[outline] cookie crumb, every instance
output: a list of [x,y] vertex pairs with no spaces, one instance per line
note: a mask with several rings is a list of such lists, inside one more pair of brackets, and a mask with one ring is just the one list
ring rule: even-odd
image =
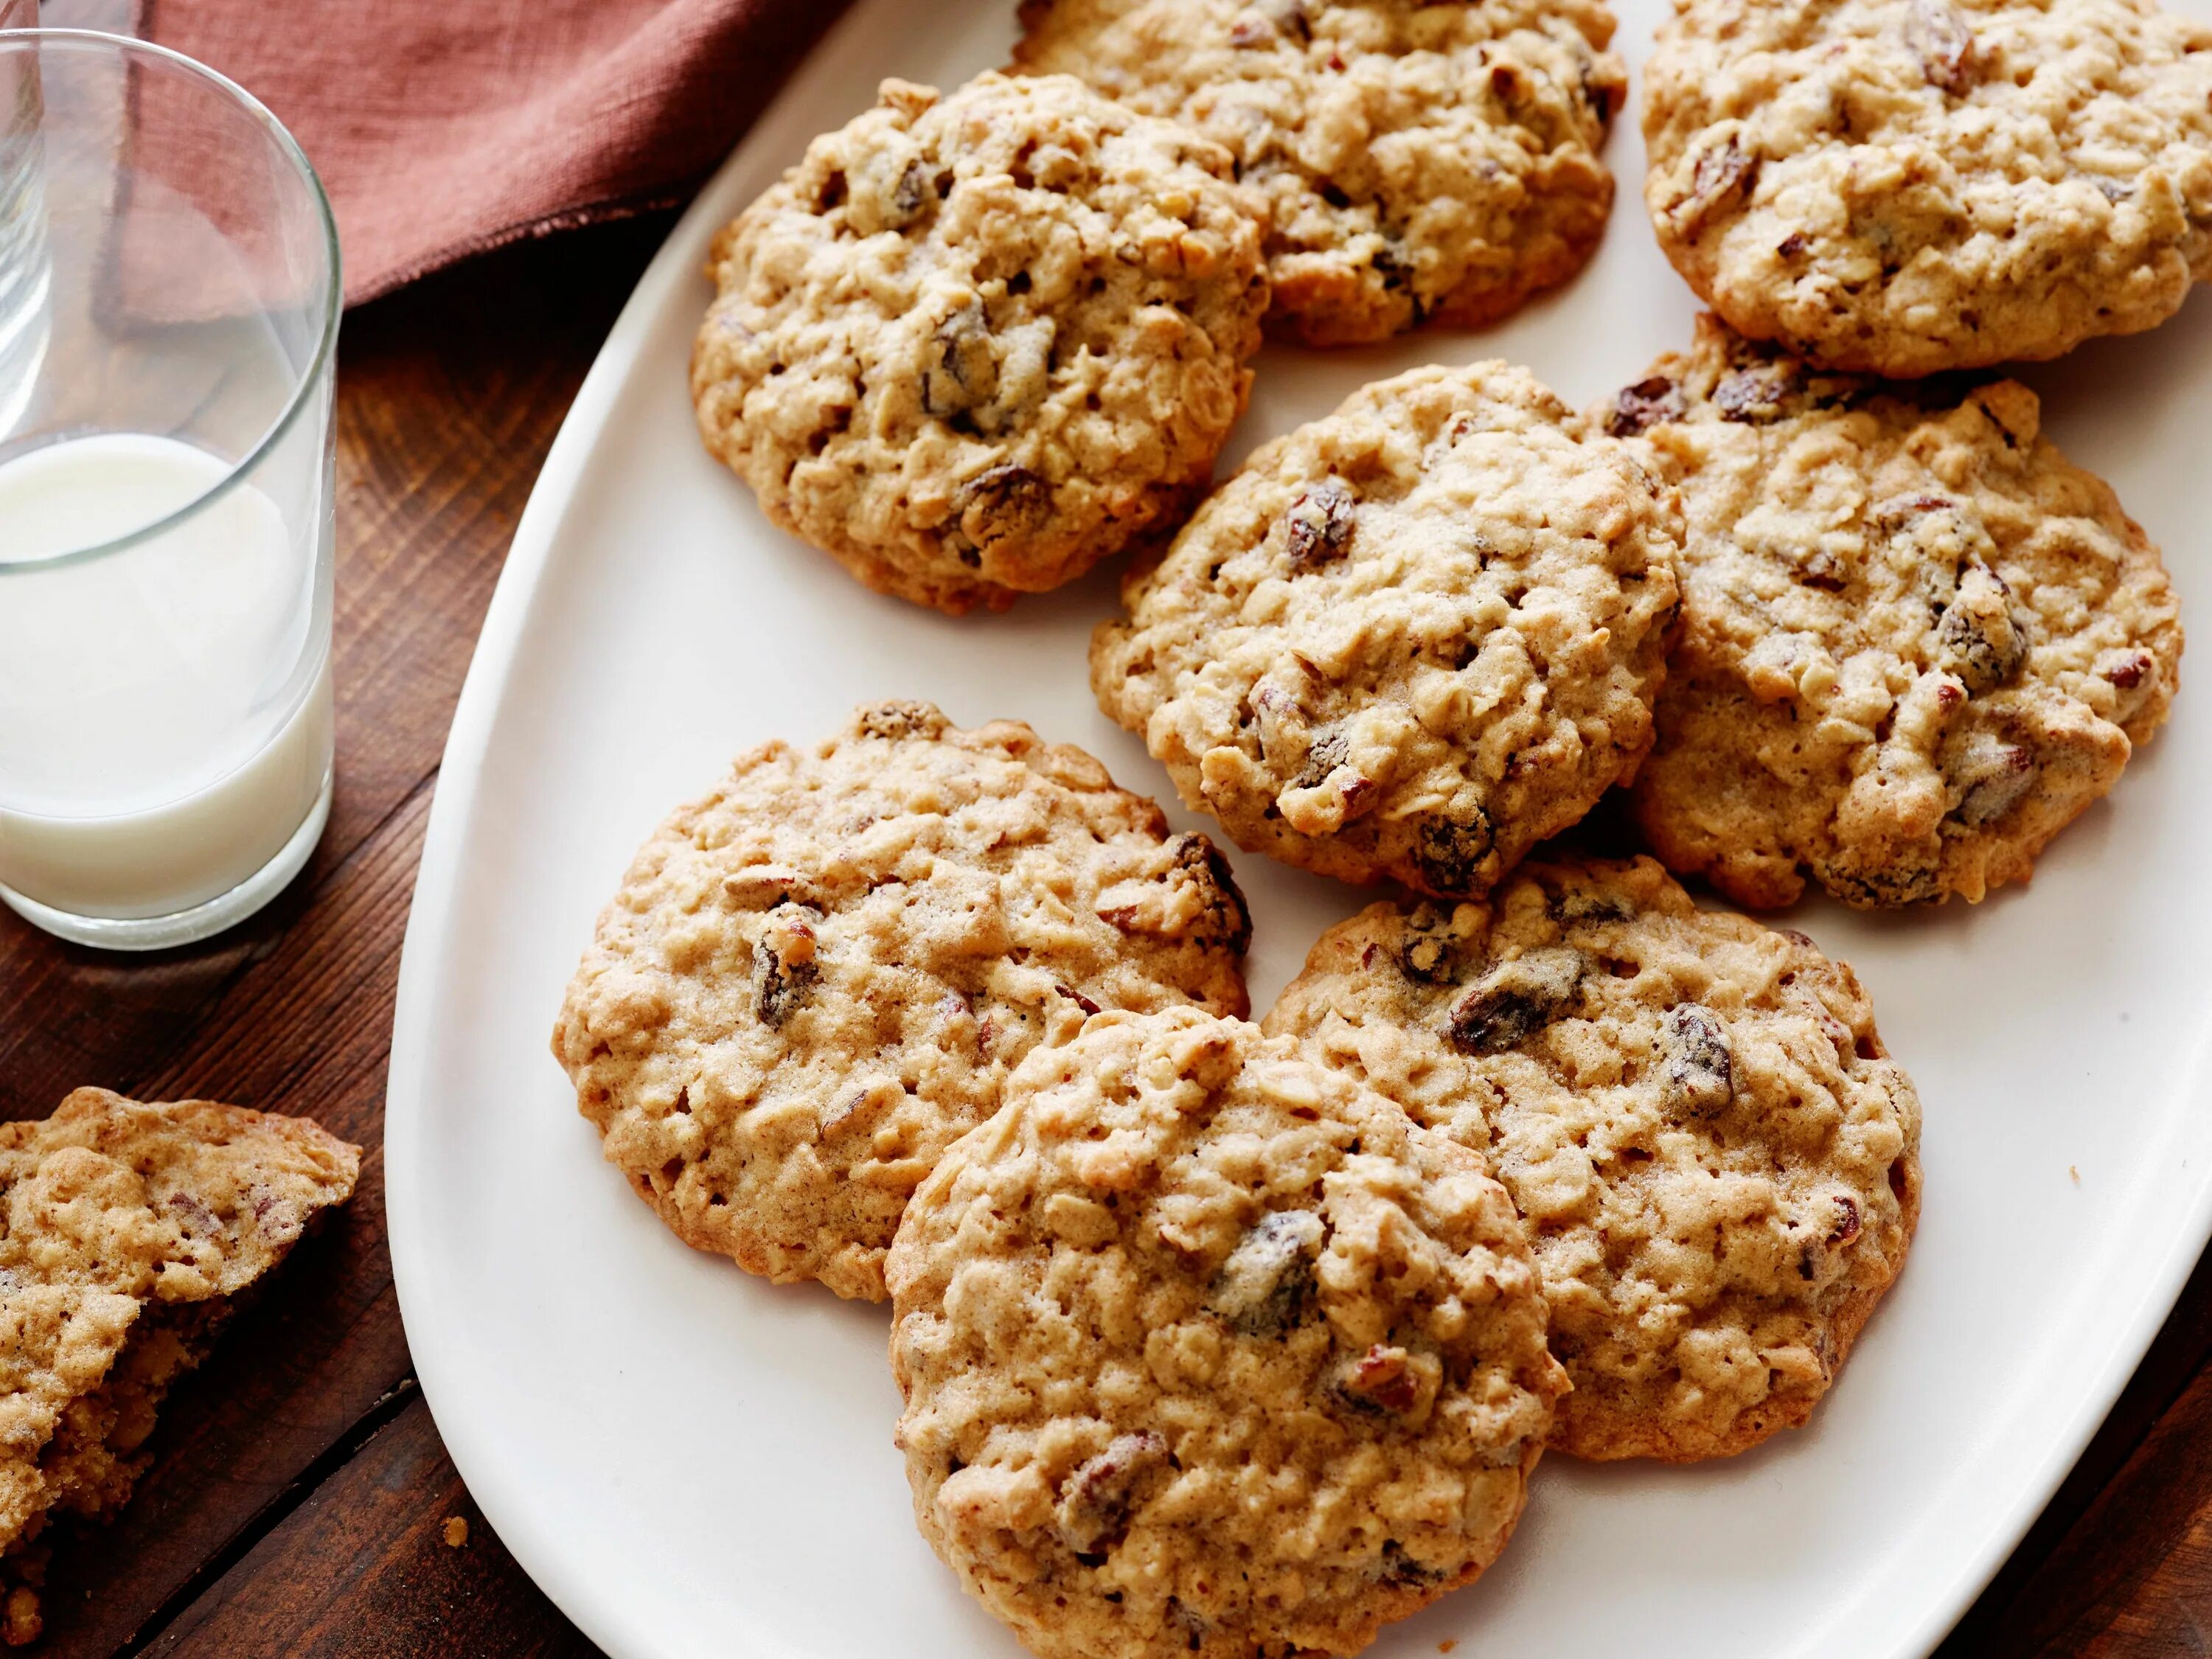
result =
[[0,1641],[11,1647],[25,1646],[39,1639],[44,1629],[38,1594],[26,1586],[17,1586],[9,1592],[0,1613]]
[[2075,1186],[2081,1185],[2081,1176],[2077,1166],[2069,1164],[2069,1176]]
[[467,1543],[469,1533],[468,1522],[463,1517],[455,1516],[447,1517],[443,1523],[442,1531],[443,1540],[447,1547],[456,1550],[463,1548]]

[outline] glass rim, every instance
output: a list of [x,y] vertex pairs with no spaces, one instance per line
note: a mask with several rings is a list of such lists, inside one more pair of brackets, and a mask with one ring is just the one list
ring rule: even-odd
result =
[[51,570],[92,562],[142,546],[189,520],[231,493],[288,434],[299,419],[333,356],[343,307],[341,252],[333,210],[322,180],[295,137],[266,106],[228,76],[170,48],[129,36],[90,29],[33,27],[0,29],[0,54],[52,45],[104,50],[122,59],[137,55],[208,83],[245,111],[270,137],[305,183],[323,233],[326,265],[322,322],[314,350],[279,412],[244,457],[229,463],[224,478],[173,512],[125,534],[60,553],[14,560],[0,553],[0,580],[17,573]]

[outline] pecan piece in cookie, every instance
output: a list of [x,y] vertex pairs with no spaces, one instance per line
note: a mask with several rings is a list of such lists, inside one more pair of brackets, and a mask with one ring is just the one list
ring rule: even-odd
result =
[[1747,192],[1758,168],[1758,159],[1742,150],[1736,135],[1729,132],[1723,141],[1702,151],[1695,163],[1688,191],[1671,205],[1668,216],[1684,234],[1693,234],[1708,220]]
[[1837,1219],[1826,1237],[1831,1247],[1847,1247],[1858,1237],[1862,1231],[1861,1212],[1857,1200],[1847,1194],[1835,1198]]
[[1433,1356],[1417,1354],[1399,1345],[1376,1343],[1342,1362],[1331,1382],[1331,1391],[1335,1398],[1356,1411],[1392,1416],[1416,1425],[1424,1420],[1441,1382],[1441,1368]]
[[2037,769],[2033,751],[2019,744],[2008,742],[1989,732],[1974,732],[1945,751],[1945,777],[1959,798],[1950,814],[1964,824],[1978,828],[1996,823],[2019,804],[2034,783]]
[[820,974],[815,961],[816,935],[802,907],[786,905],[769,914],[769,925],[755,945],[761,981],[756,1001],[756,1016],[771,1030],[779,1029],[806,999]]
[[1150,1473],[1170,1463],[1170,1449],[1164,1437],[1150,1431],[1115,1437],[1104,1450],[1079,1465],[1061,1486],[1056,1526],[1060,1538],[1079,1557],[1097,1556],[1121,1540],[1126,1533],[1138,1488]]
[[961,415],[990,401],[997,391],[998,359],[987,317],[981,302],[971,301],[951,313],[933,333],[931,361],[921,374],[922,401],[927,412],[942,417]]
[[1042,478],[1026,466],[1008,463],[993,466],[969,482],[961,491],[957,534],[949,539],[964,562],[977,562],[996,545],[1025,536],[1042,525],[1051,512],[1051,491]]
[[1285,515],[1285,550],[1293,571],[1311,569],[1340,556],[1350,544],[1354,526],[1353,501],[1350,492],[1336,479],[1326,479],[1299,495]]
[[1217,1273],[1208,1290],[1205,1307],[1244,1334],[1272,1339],[1280,1337],[1310,1317],[1315,1291],[1314,1265],[1325,1237],[1325,1226],[1317,1216],[1307,1211],[1287,1210],[1271,1212],[1249,1231]]
[[1718,383],[1712,392],[1712,404],[1723,418],[1733,422],[1763,423],[1777,420],[1785,412],[1790,398],[1800,389],[1800,379],[1787,362],[1757,362],[1730,370]]
[[1972,30],[1958,9],[1947,0],[1911,0],[1905,26],[1907,38],[1920,58],[1928,82],[1956,97],[1970,91],[1978,77],[1979,62]]
[[1941,666],[1958,678],[1972,695],[1990,692],[2015,675],[2027,656],[2028,640],[2014,618],[2011,590],[2002,579],[1978,561],[1960,571],[1954,596],[1944,611],[1936,634]]

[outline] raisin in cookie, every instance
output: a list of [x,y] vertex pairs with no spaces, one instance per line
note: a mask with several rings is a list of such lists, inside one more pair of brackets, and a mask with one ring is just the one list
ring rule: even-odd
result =
[[1680,513],[1620,443],[1590,431],[1525,371],[1492,362],[1463,369],[1424,368],[1361,389],[1331,415],[1262,448],[1200,508],[1157,568],[1133,573],[1123,586],[1130,618],[1102,625],[1091,647],[1092,684],[1102,707],[1165,763],[1186,802],[1215,815],[1240,845],[1346,881],[1391,877],[1437,896],[1481,892],[1537,841],[1577,821],[1609,786],[1630,776],[1651,741],[1651,715],[1674,604]]
[[4,1615],[10,1645],[36,1637],[45,1527],[54,1518],[105,1521],[119,1510],[153,1457],[143,1449],[168,1389],[204,1358],[236,1298],[283,1260],[315,1216],[351,1196],[361,1153],[308,1121],[210,1103],[139,1103],[98,1089],[79,1089],[48,1120],[0,1125],[0,1581],[10,1581]]
[[1065,76],[1019,81],[989,74],[951,94],[886,81],[878,106],[811,144],[805,158],[719,235],[708,266],[719,290],[693,349],[691,386],[706,447],[752,486],[771,520],[837,558],[870,587],[957,614],[1060,585],[1174,516],[1210,477],[1216,453],[1244,405],[1267,298],[1258,198],[1231,181],[1228,155],[1178,125],[1128,112]]
[[1034,1053],[1016,1075],[1001,1112],[954,1146],[917,1194],[891,1250],[892,1365],[907,1404],[899,1427],[921,1529],[963,1583],[1043,1659],[1355,1652],[1378,1628],[1480,1575],[1507,1543],[1565,1382],[1546,1348],[1544,1310],[1522,1231],[1479,1156],[1414,1124],[1397,1106],[1243,1023],[1178,1010],[1150,1016],[1102,1013],[1068,1046]]
[[1403,1103],[1417,1119],[1484,1152],[1528,1224],[1551,1312],[1551,1344],[1575,1385],[1560,1407],[1551,1444],[1582,1457],[1690,1460],[1730,1455],[1805,1419],[1833,1381],[1862,1326],[1901,1267],[1919,1209],[1919,1104],[1910,1080],[1882,1048],[1866,998],[1848,967],[1829,962],[1801,934],[1773,932],[1737,915],[1701,912],[1653,860],[1529,865],[1484,905],[1374,907],[1326,933],[1265,1022],[1269,1033],[1298,1036],[1310,1054]]
[[816,1278],[844,1297],[883,1299],[882,1259],[909,1194],[947,1144],[997,1109],[1005,1078],[1033,1046],[1067,1036],[1101,1006],[1150,1010],[1188,1002],[1240,1016],[1248,1006],[1240,971],[1249,921],[1225,861],[1203,835],[1170,836],[1155,804],[1117,788],[1092,757],[1008,720],[962,732],[927,703],[890,702],[862,709],[842,734],[805,755],[773,742],[743,757],[714,793],[674,814],[639,853],[569,988],[552,1041],[611,1160],[681,1238],[779,1282]]
[[2194,281],[2212,274],[2212,31],[2139,0],[1678,0],[1646,73],[1647,203],[1664,251],[1694,289],[1738,330],[1832,368],[1901,376],[2060,355],[2089,337],[2146,330],[2175,312]]
[[1267,247],[1276,321],[1311,344],[1377,341],[1434,316],[1465,326],[1491,321],[1577,270],[1599,240],[1611,201],[1613,183],[1597,153],[1626,85],[1621,63],[1606,50],[1614,20],[1599,0],[1475,0],[1444,7],[1405,0],[1024,0],[1018,66],[1076,74],[1133,108],[1186,121],[1233,153],[1239,178],[1264,192],[1273,219]]
[[1636,784],[1634,810],[1655,851],[1677,872],[1703,875],[1741,903],[1774,908],[1797,898],[1806,876],[1857,908],[1899,905],[2026,880],[2042,847],[2115,781],[2130,755],[2166,718],[2183,644],[2177,605],[2158,554],[2102,482],[2069,465],[2039,431],[2039,400],[2019,383],[1900,385],[1815,373],[1705,320],[1691,354],[1662,359],[1605,416],[1618,433],[1640,432],[1656,468],[1680,483],[1686,515],[1683,635],[1658,707],[1659,740]]

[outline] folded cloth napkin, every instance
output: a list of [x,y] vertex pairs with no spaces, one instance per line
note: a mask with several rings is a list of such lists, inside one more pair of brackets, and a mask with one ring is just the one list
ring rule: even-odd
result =
[[331,197],[340,232],[349,304],[371,298],[461,257],[531,235],[683,201],[728,151],[787,75],[842,9],[843,0],[316,0],[313,5],[272,5],[266,0],[138,0],[137,33],[216,68],[260,98],[299,139]]

